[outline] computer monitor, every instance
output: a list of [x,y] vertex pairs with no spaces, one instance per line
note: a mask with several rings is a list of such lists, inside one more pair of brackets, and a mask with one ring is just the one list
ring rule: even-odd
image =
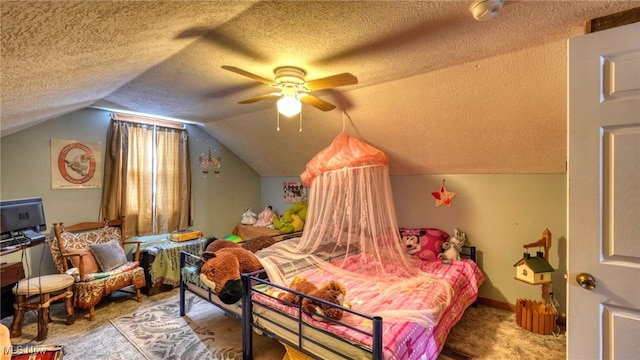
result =
[[9,233],[27,231],[33,231],[37,233],[46,231],[46,225],[44,209],[42,198],[39,197],[27,198],[11,200],[6,200],[0,201],[0,233]]

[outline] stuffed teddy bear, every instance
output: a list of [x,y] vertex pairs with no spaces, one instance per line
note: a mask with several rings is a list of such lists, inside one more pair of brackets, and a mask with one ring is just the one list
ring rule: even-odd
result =
[[446,242],[444,242],[442,247],[444,251],[442,253],[438,254],[438,258],[446,260],[459,260],[461,259],[459,254],[462,250],[462,248],[466,242],[466,233],[458,229],[454,229],[454,236],[449,238]]
[[274,214],[271,206],[267,206],[258,216],[258,218],[254,226],[259,227],[273,227],[273,218]]
[[241,224],[248,225],[252,225],[256,223],[257,219],[257,215],[251,211],[251,208],[247,208],[245,212],[243,213],[241,221]]
[[[342,320],[344,309],[315,301],[309,298],[303,298],[302,303],[302,307],[305,312],[312,316],[315,320],[325,322],[331,322],[331,320]],[[341,306],[345,305],[346,290],[343,284],[333,280],[314,291],[311,291],[309,295]]]
[[263,269],[262,264],[251,250],[255,251],[268,246],[275,242],[271,237],[262,237],[250,240],[239,244],[234,242],[213,237],[210,243],[202,254],[202,261],[199,265],[200,280],[215,292],[223,303],[228,304],[234,304],[242,298],[244,291],[240,274],[258,271]]
[[[305,278],[301,276],[295,276],[289,285],[289,289],[297,291],[305,294],[309,294],[317,290],[316,285],[310,282]],[[272,294],[280,299],[296,305],[300,304],[300,296],[294,293],[289,292],[285,292],[281,293],[280,292]]]
[[308,208],[308,204],[305,202],[298,202],[292,206],[280,217],[274,214],[272,221],[275,229],[279,230],[281,234],[291,233],[295,231],[299,231],[303,229],[306,216]]
[[[318,288],[312,283],[302,276],[295,276],[289,286],[290,289],[339,305],[351,308],[350,304],[345,301],[346,291],[344,285],[337,281],[331,281]],[[301,303],[303,311],[312,316],[316,321],[329,322],[332,320],[341,320],[343,316],[343,309],[313,300],[304,296]],[[281,293],[275,292],[271,294],[278,298],[296,305],[300,304],[300,296],[296,294],[288,292]]]

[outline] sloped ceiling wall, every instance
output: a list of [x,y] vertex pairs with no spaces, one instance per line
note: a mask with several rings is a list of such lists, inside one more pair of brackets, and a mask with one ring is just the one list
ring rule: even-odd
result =
[[[90,1],[1,1],[1,136],[7,135],[38,123],[87,106],[151,114],[198,123],[263,176],[298,176],[309,159],[344,129],[385,150],[390,156],[392,175],[449,173],[564,173],[566,148],[566,39],[583,33],[586,20],[640,6],[640,1],[507,1],[500,15],[488,22],[477,22],[467,11],[471,1],[295,1],[192,1],[114,2]],[[349,71],[358,77],[359,84],[318,92],[317,96],[338,105],[333,112],[322,112],[304,105],[302,134],[296,120],[282,121],[280,133],[275,130],[275,107],[272,100],[242,106],[236,102],[272,91],[266,85],[221,69],[221,65],[232,65],[270,79],[274,68],[287,64],[306,69],[309,80]],[[343,127],[343,110],[348,116]]]

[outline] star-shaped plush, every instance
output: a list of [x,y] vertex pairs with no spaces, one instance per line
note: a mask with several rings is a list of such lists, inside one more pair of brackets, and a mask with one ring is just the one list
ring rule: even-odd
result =
[[455,198],[456,193],[448,191],[446,187],[442,185],[439,190],[439,191],[431,193],[434,198],[436,199],[435,206],[437,207],[442,205],[446,205],[447,207],[451,207],[452,205],[451,200],[454,196]]

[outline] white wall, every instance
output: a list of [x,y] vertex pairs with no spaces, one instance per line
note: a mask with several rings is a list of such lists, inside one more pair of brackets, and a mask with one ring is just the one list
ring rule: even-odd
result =
[[[83,109],[44,122],[16,133],[0,138],[0,198],[4,200],[38,196],[43,198],[48,229],[45,233],[50,234],[54,222],[69,224],[87,221],[98,221],[102,194],[102,189],[75,189],[55,190],[51,189],[51,164],[50,145],[51,139],[75,140],[101,143],[101,166],[104,166],[105,144],[110,118],[110,112],[94,109]],[[246,207],[260,207],[260,176],[199,127],[188,125],[191,158],[194,223],[191,229],[200,230],[206,235],[223,236],[230,233]],[[47,247],[40,245],[29,249],[3,256],[2,262],[22,261],[27,275],[47,274],[56,273]],[[223,164],[219,175],[202,173],[197,159],[201,153],[207,153],[209,147],[219,150],[223,155]]]
[[[486,277],[486,281],[479,291],[481,297],[514,304],[518,298],[541,300],[541,286],[528,285],[516,280],[514,264],[521,259],[524,251],[523,245],[542,239],[542,232],[548,228],[552,235],[552,245],[549,256],[549,262],[556,270],[553,274],[553,290],[563,313],[566,306],[566,288],[563,276],[566,270],[567,239],[566,220],[566,174],[490,174],[486,175],[469,174],[414,176],[395,176],[391,179],[399,227],[437,227],[451,234],[456,227],[466,232],[469,244],[478,247],[478,262]],[[435,199],[430,193],[438,190],[444,178],[448,190],[456,193],[450,208],[445,206],[435,207]],[[538,249],[532,248],[534,254]]]

